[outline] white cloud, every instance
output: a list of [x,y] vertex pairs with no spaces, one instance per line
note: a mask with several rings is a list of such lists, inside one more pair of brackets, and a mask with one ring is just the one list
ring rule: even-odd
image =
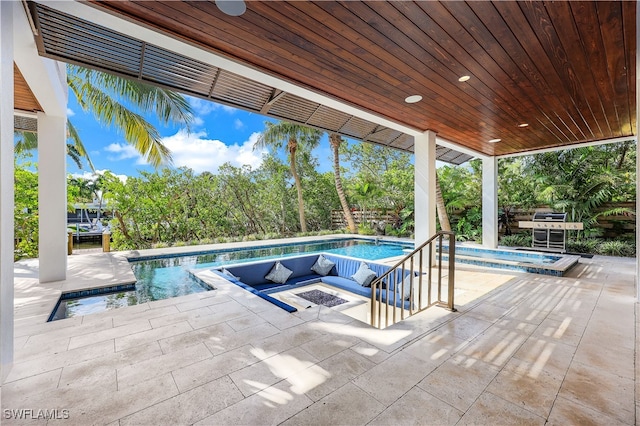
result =
[[[85,171],[81,172],[72,173],[71,176],[76,179],[81,179],[94,181],[99,175],[103,175],[110,170],[104,169],[102,170],[97,170],[94,172]],[[125,184],[129,176],[113,174],[118,178]]]
[[75,113],[72,109],[68,108],[67,109],[67,117],[71,117],[75,115]]
[[174,135],[163,138],[162,142],[171,150],[175,167],[187,166],[198,173],[205,171],[216,173],[221,165],[228,162],[235,166],[249,165],[253,168],[259,167],[262,163],[263,150],[253,150],[254,144],[261,133],[253,133],[248,140],[240,144],[228,145],[219,140],[207,139],[205,131],[189,134],[183,129]]
[[136,164],[141,165],[147,164],[138,151],[132,146],[128,144],[112,143],[105,148],[105,152],[106,151],[113,154],[107,158],[111,161],[118,161],[132,158],[136,158]]
[[193,124],[197,127],[204,125],[204,119],[199,116],[195,116],[193,120]]
[[222,110],[228,113],[234,113],[238,110],[235,108],[199,98],[188,96],[186,97],[193,110],[196,117],[201,116],[205,116],[216,110]]
[[236,130],[240,130],[244,128],[245,127],[243,122],[241,120],[236,118],[234,121],[234,126]]
[[[173,167],[179,167],[186,166],[198,173],[205,171],[216,173],[221,165],[228,162],[235,166],[249,165],[253,168],[258,168],[262,163],[262,157],[266,150],[253,150],[255,143],[260,135],[258,132],[251,134],[248,140],[240,144],[236,143],[228,145],[219,140],[208,139],[205,130],[189,134],[184,130],[179,130],[176,134],[162,138],[161,142],[170,150],[173,160]],[[140,165],[148,164],[132,146],[124,143],[112,143],[104,149],[109,153],[108,160],[113,161],[135,159],[135,164]]]

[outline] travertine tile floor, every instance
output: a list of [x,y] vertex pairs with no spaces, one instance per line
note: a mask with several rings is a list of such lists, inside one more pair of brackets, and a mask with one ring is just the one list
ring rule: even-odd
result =
[[37,286],[34,276],[37,264],[16,263],[15,365],[1,389],[3,424],[43,423],[47,420],[9,420],[5,410],[31,409],[68,410],[68,419],[48,420],[52,423],[129,425],[134,424],[248,424],[326,425],[479,424],[635,424],[637,416],[637,319],[634,283],[636,259],[586,258],[564,278],[457,266],[456,275],[456,314],[436,307],[385,330],[377,330],[323,306],[291,315],[235,286],[218,283],[218,290],[49,323],[43,322],[61,290],[75,287],[73,280],[106,281],[129,275],[116,255],[98,255],[89,261],[97,268],[90,275],[85,268],[89,262],[72,255],[68,282]]

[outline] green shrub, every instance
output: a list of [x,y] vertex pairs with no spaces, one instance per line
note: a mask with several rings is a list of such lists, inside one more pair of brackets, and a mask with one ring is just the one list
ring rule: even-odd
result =
[[178,241],[173,244],[174,247],[183,247],[188,245],[188,243],[184,241]]
[[362,235],[375,235],[376,233],[374,229],[367,225],[361,224],[358,227],[358,233]]
[[566,245],[566,250],[570,252],[579,253],[583,253],[594,254],[598,252],[598,247],[601,242],[603,242],[599,239],[593,238],[582,238],[584,239],[572,240],[567,240]]
[[518,233],[520,234],[505,235],[501,237],[500,241],[500,245],[511,247],[530,247],[532,243],[532,239],[531,235],[523,233]]
[[278,233],[273,232],[269,232],[264,234],[263,239],[278,239],[283,237]]
[[620,256],[627,257],[634,256],[636,251],[634,245],[626,241],[614,240],[602,242],[598,247],[598,254],[612,256]]
[[151,248],[151,244],[149,242],[145,241],[126,239],[119,230],[112,228],[112,232],[111,237],[112,241],[110,246],[112,251],[118,251],[133,250],[146,249]]
[[467,229],[462,231],[460,230],[455,231],[456,235],[455,234],[456,241],[464,242],[469,241],[480,243],[482,242],[482,228],[478,229]]

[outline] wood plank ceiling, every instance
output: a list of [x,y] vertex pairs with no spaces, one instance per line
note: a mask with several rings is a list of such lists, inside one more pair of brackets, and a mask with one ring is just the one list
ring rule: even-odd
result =
[[31,112],[44,111],[28,85],[19,69],[14,62],[14,108],[22,111]]
[[14,114],[14,130],[19,131],[37,132],[37,119],[31,115],[35,112],[42,112],[43,109],[17,66],[14,62],[14,110],[28,113],[28,115],[22,114]]
[[[632,137],[636,133],[635,70],[635,1],[520,1],[471,2],[455,1],[316,1],[248,1],[246,13],[238,17],[224,15],[212,1],[172,1],[110,1],[92,2],[96,8],[106,10],[188,41],[294,83],[419,130],[434,130],[443,138],[488,155],[499,155],[623,137]],[[423,100],[413,104],[405,103],[405,97],[419,94]],[[288,107],[293,110],[305,107],[291,102]],[[461,76],[470,76],[469,81],[459,82]]]

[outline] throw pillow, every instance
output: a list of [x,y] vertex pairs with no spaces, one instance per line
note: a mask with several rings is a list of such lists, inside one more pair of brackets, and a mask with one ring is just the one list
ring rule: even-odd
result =
[[365,262],[361,262],[360,266],[358,270],[355,274],[351,276],[352,279],[362,286],[369,287],[371,283],[377,276],[375,272],[371,270]]
[[269,273],[265,277],[265,279],[271,281],[275,283],[284,284],[291,275],[294,272],[287,268],[279,262],[276,263]]
[[400,297],[400,292],[403,291],[402,295],[401,296],[402,300],[409,300],[411,295],[411,275],[413,275],[409,273],[404,279],[401,283],[398,284],[397,291],[398,296]]
[[230,272],[230,271],[225,268],[222,268],[220,272],[225,275],[226,275],[232,279],[238,280],[239,281],[241,279]]
[[328,275],[335,264],[336,263],[328,259],[322,255],[320,255],[315,263],[311,268],[311,271],[315,272],[320,275],[324,276]]

